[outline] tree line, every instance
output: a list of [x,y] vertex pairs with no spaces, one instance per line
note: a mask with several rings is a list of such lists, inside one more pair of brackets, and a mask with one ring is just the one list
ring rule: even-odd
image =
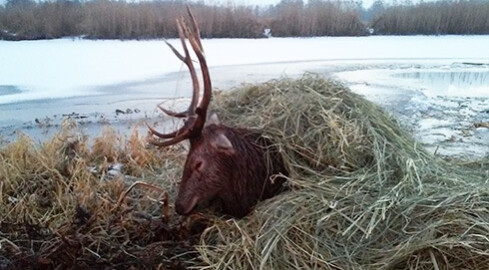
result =
[[377,33],[389,35],[407,35],[420,34],[424,35],[455,34],[489,34],[489,1],[485,0],[463,0],[461,1],[444,1],[420,3],[416,5],[404,5],[388,7],[372,19],[371,23],[371,27],[375,29]]
[[380,1],[375,2],[369,9],[364,9],[359,1],[309,0],[306,4],[301,0],[283,0],[278,4],[265,7],[237,5],[217,5],[213,6],[181,0],[161,0],[130,2],[122,0],[58,0],[37,2],[33,0],[8,0],[4,6],[0,5],[0,39],[16,40],[33,39],[45,39],[75,36],[98,39],[133,39],[172,38],[177,36],[176,19],[184,14],[186,6],[190,5],[198,21],[202,36],[206,38],[256,38],[263,37],[264,29],[271,29],[271,35],[279,37],[302,36],[356,36],[369,34],[367,27],[375,29],[375,34],[485,34],[489,32],[489,2],[484,0],[458,0],[410,5],[389,6]]
[[69,36],[82,36],[88,38],[121,39],[144,39],[165,37],[169,38],[177,36],[176,19],[183,15],[187,5],[190,5],[198,21],[202,36],[206,38],[257,38],[263,36],[264,29],[271,28],[274,36],[306,36],[329,35],[358,35],[363,33],[364,27],[357,13],[341,2],[327,2],[319,0],[314,0],[307,4],[303,4],[302,0],[284,0],[279,4],[266,9],[252,6],[232,5],[222,5],[214,6],[183,1],[147,1],[133,2],[102,0],[92,0],[83,2],[78,0],[63,0],[36,2],[32,0],[8,0],[5,6],[0,8],[0,35],[5,39],[45,39]]

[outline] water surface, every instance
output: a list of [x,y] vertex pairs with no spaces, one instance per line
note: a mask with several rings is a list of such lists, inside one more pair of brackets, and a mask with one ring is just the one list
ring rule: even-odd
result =
[[417,141],[421,142],[430,152],[448,156],[467,157],[481,157],[489,155],[489,129],[480,124],[489,122],[489,65],[478,66],[456,63],[448,65],[432,66],[423,66],[417,65],[366,69],[354,71],[341,72],[336,76],[347,84],[351,89],[383,107],[397,118],[405,128],[411,132]]
[[489,97],[489,70],[479,70],[475,71],[469,70],[461,70],[449,71],[420,71],[402,72],[394,74],[393,77],[405,79],[413,79],[427,96],[443,96],[474,97]]

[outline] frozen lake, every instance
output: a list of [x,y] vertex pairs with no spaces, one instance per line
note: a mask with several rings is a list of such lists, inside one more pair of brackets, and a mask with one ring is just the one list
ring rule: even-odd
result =
[[[489,36],[385,37],[369,37],[274,38],[253,40],[241,39],[212,39],[203,41],[214,86],[221,89],[230,89],[243,83],[254,83],[284,76],[297,77],[307,71],[321,74],[342,81],[352,89],[387,109],[431,151],[446,155],[479,157],[489,154],[488,128],[475,126],[489,121]],[[94,41],[73,39],[46,41],[0,42],[0,135],[9,139],[20,129],[38,138],[47,126],[55,126],[66,116],[77,118],[87,133],[99,132],[101,124],[109,123],[125,127],[137,120],[156,116],[155,104],[163,100],[187,97],[191,92],[187,71],[161,40],[143,41]],[[178,47],[177,40],[169,41]]]

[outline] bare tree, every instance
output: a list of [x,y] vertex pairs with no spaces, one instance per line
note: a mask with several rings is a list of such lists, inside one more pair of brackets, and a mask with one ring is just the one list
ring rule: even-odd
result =
[[396,34],[400,35],[423,34],[485,34],[489,33],[489,2],[478,0],[456,0],[454,1],[446,1],[422,3],[414,5],[405,5],[389,7],[379,14],[371,21],[371,26],[375,28],[377,33],[382,34]]

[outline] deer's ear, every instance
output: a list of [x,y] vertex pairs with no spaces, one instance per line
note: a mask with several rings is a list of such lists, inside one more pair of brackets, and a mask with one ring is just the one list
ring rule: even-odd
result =
[[224,153],[229,154],[234,154],[235,150],[231,142],[226,135],[222,133],[219,133],[213,137],[211,141],[211,145],[217,150]]
[[206,126],[211,125],[219,125],[220,123],[219,119],[216,113],[212,113],[210,117],[208,118],[206,122]]

